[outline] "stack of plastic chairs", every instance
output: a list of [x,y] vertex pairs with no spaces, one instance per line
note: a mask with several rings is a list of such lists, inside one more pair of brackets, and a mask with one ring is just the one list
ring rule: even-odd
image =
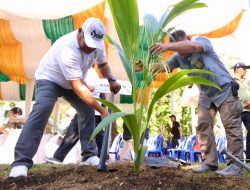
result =
[[219,152],[226,146],[226,137],[222,136],[216,136],[215,139],[217,152],[218,154],[218,162],[221,163],[225,163],[225,159],[224,155]]
[[176,159],[176,160],[180,158],[180,154],[179,156],[180,150],[184,149],[186,144],[187,138],[185,137],[181,137],[180,141],[179,142],[179,146],[176,148],[171,148],[167,150],[168,154],[171,158]]
[[170,140],[169,139],[166,143],[166,147],[163,148],[163,155],[169,156],[168,155],[169,151],[168,150],[172,148],[172,141]]
[[197,139],[196,135],[190,135],[188,138],[185,146],[184,149],[180,150],[179,157],[179,159],[183,160],[189,163],[192,162],[200,161],[199,160],[199,156],[197,155],[201,155],[201,152],[200,151],[196,151],[195,152],[194,147],[196,143]]
[[[187,149],[189,150],[182,151],[181,154],[180,159],[182,159],[188,162],[201,162],[201,152],[196,150],[192,150],[192,145],[191,141],[189,146],[187,146]],[[220,153],[220,150],[223,149],[224,146],[226,146],[226,137],[218,136],[215,137],[216,146],[218,157],[218,162],[221,163],[225,163],[225,159],[224,155]]]
[[150,137],[147,142],[148,148],[146,154],[146,156],[151,157],[162,157],[163,155],[163,136],[161,135],[159,135],[155,137]]
[[184,160],[189,163],[200,162],[202,162],[202,158],[200,148],[200,146],[197,146],[199,147],[195,149],[195,145],[196,146],[198,142],[199,144],[197,136],[192,136],[192,138],[188,145],[187,144],[187,149],[182,151],[181,154],[181,159]]
[[120,146],[124,145],[124,140],[122,139],[122,135],[120,134],[118,134],[115,138],[109,151],[109,156],[111,161],[114,162],[120,160],[120,157],[119,152],[121,147]]

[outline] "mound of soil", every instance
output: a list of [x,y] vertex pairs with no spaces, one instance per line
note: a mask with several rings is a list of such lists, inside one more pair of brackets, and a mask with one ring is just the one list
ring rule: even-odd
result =
[[155,190],[166,189],[181,190],[185,189],[189,190],[203,190],[209,189],[213,190],[220,189],[230,189],[245,190],[250,188],[250,181],[248,177],[232,177],[226,178],[217,176],[213,173],[199,174],[193,174],[190,167],[182,167],[182,169],[173,169],[165,167],[159,168],[154,168],[145,166],[140,173],[135,173],[132,171],[133,167],[131,163],[125,162],[116,162],[118,163],[108,165],[108,172],[100,172],[93,166],[87,166],[65,165],[61,167],[52,167],[48,170],[37,172],[30,172],[27,178],[19,177],[21,178],[15,178],[0,179],[0,189],[30,189],[34,190],[49,189],[73,189],[77,190],[81,189],[88,190],[109,190],[113,189],[130,190]]

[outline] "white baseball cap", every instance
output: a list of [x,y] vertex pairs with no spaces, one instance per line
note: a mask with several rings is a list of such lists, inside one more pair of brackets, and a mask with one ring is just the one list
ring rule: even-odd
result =
[[105,28],[103,25],[101,20],[93,17],[89,17],[84,23],[83,22],[82,29],[84,33],[84,38],[86,45],[92,48],[95,48],[103,50],[104,48],[104,37],[106,33]]

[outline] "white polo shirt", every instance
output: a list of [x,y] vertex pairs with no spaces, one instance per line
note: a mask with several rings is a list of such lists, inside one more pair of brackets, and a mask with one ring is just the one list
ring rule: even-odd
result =
[[106,63],[106,55],[105,50],[101,50],[97,49],[93,52],[89,54],[85,53],[81,50],[77,41],[77,35],[78,31],[74,31],[70,33],[63,36],[57,40],[44,56],[41,60],[38,68],[36,71],[35,76],[36,80],[45,79],[56,83],[63,88],[68,89],[72,89],[68,81],[69,80],[85,80],[88,69],[94,64],[101,64]]

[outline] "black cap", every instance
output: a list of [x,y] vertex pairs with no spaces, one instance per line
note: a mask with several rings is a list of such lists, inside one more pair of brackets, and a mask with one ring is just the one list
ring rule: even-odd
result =
[[241,62],[237,63],[233,66],[234,71],[235,70],[239,68],[250,69],[250,66],[248,66]]

